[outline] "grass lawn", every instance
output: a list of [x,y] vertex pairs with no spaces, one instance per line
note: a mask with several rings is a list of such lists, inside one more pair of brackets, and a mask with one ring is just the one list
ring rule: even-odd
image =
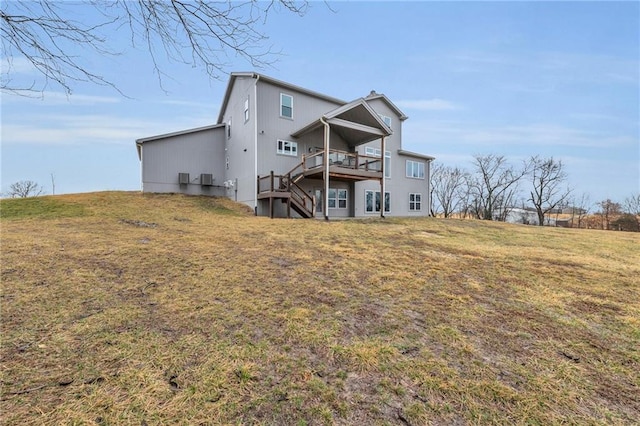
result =
[[8,425],[43,424],[153,425],[160,424],[369,424],[412,425],[437,424],[637,424],[640,418],[640,233],[530,227],[489,222],[435,219],[379,219],[336,221],[261,219],[228,200],[170,195],[106,192],[1,201],[1,422]]

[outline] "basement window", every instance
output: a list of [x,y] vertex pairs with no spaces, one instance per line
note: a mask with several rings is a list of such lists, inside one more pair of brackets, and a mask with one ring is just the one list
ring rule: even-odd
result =
[[421,211],[421,199],[422,195],[419,193],[410,193],[409,196],[409,210],[412,211]]
[[[373,213],[380,212],[381,206],[381,202],[380,191],[365,190],[365,213]],[[384,211],[389,213],[390,209],[390,193],[385,191],[384,204]]]
[[336,209],[334,208],[343,209],[347,209],[347,189],[340,189],[330,188],[329,191],[328,204],[329,208]]

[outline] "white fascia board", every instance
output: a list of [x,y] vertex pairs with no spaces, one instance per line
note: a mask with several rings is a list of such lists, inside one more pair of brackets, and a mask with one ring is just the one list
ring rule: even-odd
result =
[[383,136],[389,136],[394,132],[386,124],[378,114],[378,113],[374,111],[372,107],[368,104],[364,98],[359,98],[347,104],[333,110],[326,114],[325,113],[325,118],[329,119],[329,120],[334,118],[345,112],[358,106],[363,106],[379,125],[381,130],[384,132]]
[[259,82],[265,82],[275,86],[305,94],[331,102],[340,105],[345,104],[345,101],[317,92],[280,80],[261,74],[253,72],[232,72],[230,77],[220,109],[217,122],[222,123],[225,111],[229,101],[234,82],[237,77],[242,77],[259,78]]
[[369,96],[364,100],[369,100],[382,99],[398,116],[401,121],[404,121],[409,118],[385,95],[383,94],[378,94],[373,96]]
[[177,136],[209,130],[220,128],[226,126],[223,124],[218,124],[196,128],[188,129],[180,131],[153,136],[142,138],[136,140],[136,144],[139,145],[144,143],[162,139]]
[[400,155],[418,158],[423,159],[428,161],[432,161],[435,160],[435,157],[430,156],[423,154],[413,152],[400,149],[396,152]]

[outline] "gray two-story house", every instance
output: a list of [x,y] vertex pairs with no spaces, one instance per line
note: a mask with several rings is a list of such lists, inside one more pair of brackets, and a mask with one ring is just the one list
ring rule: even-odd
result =
[[427,216],[430,210],[429,172],[433,157],[402,150],[402,123],[408,118],[385,96],[372,91],[368,96],[348,102],[315,92],[253,72],[231,73],[216,125],[138,139],[136,143],[142,170],[142,191],[147,192],[168,192],[229,197],[252,207],[258,215],[312,218],[387,216]]

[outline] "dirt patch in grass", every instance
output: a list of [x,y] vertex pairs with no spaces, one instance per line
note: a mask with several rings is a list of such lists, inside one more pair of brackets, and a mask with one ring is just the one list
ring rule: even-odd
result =
[[0,409],[6,424],[511,424],[634,424],[639,417],[640,353],[640,260],[638,235],[516,226],[472,221],[425,219],[354,220],[330,222],[307,220],[272,220],[252,216],[251,211],[228,200],[169,195],[110,192],[54,197],[55,202],[83,210],[83,214],[55,217],[30,205],[31,212],[4,217],[6,199],[2,201],[2,256]]

